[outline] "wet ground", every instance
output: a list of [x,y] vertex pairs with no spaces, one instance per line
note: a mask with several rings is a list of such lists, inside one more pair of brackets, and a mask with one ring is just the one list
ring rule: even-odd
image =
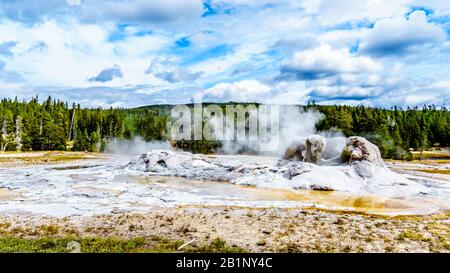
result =
[[[391,168],[415,180],[425,184],[432,180],[432,187],[441,187],[439,196],[408,196],[394,197],[381,194],[354,193],[333,191],[318,191],[270,188],[238,185],[225,182],[216,182],[204,180],[192,180],[181,177],[173,177],[149,176],[145,173],[133,171],[124,168],[129,159],[110,155],[109,157],[87,154],[83,159],[83,154],[44,154],[40,153],[36,155],[45,161],[33,160],[33,154],[24,156],[27,160],[17,161],[17,156],[13,154],[9,162],[4,154],[0,166],[0,212],[8,214],[41,214],[60,217],[75,215],[79,216],[113,213],[147,212],[151,207],[173,207],[181,205],[220,206],[234,206],[260,208],[298,208],[311,207],[341,210],[347,210],[389,215],[422,214],[442,212],[450,209],[450,201],[446,195],[450,188],[450,182],[440,178],[425,176],[423,172],[418,173],[414,168],[421,168],[417,164],[413,167],[408,162],[402,170],[402,163],[390,164]],[[275,157],[219,156],[218,160],[228,161],[237,160],[242,164],[269,164],[276,161]],[[441,163],[440,167],[446,169],[447,165]]]

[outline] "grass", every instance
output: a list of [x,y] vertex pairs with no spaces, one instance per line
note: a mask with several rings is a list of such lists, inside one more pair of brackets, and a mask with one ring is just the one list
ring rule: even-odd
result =
[[22,153],[12,152],[7,153],[3,153],[4,156],[0,157],[0,163],[9,163],[11,162],[31,164],[41,163],[45,163],[73,161],[87,159],[95,159],[102,158],[103,154],[98,153],[72,152],[62,151],[49,151],[45,152],[32,152],[28,153],[26,152]]
[[79,243],[83,252],[92,253],[118,252],[122,253],[133,252],[144,252],[146,243],[145,239],[141,238],[137,238],[128,240],[124,240],[112,238],[86,238],[78,239],[70,237],[58,238],[49,238],[45,237],[36,239],[29,239],[14,237],[2,237],[0,240],[0,252],[3,253],[68,253],[67,244],[71,241],[75,241]]
[[431,151],[423,151],[422,153],[418,151],[414,151],[412,152],[413,156],[413,159],[448,159],[450,158],[450,154],[448,151],[444,150],[439,151],[435,150]]
[[431,223],[426,226],[427,231],[431,233],[435,239],[430,245],[430,250],[433,252],[439,252],[441,249],[450,250],[450,225],[446,224],[436,223]]
[[446,175],[450,174],[450,169],[416,169],[415,171],[428,173],[435,174],[448,174]]
[[190,247],[186,248],[185,252],[196,253],[243,253],[247,252],[246,250],[235,245],[230,246],[223,240],[219,238],[215,238],[211,243],[202,245],[197,247]]
[[420,233],[415,232],[410,230],[407,230],[402,233],[398,235],[397,240],[404,241],[402,240],[408,239],[414,241],[424,241],[425,239],[425,237]]
[[188,246],[179,251],[178,249],[184,242],[177,240],[161,239],[156,237],[151,239],[147,239],[143,237],[139,237],[131,239],[105,238],[92,237],[88,238],[65,237],[57,238],[45,237],[34,239],[30,239],[15,237],[0,237],[0,253],[66,253],[70,251],[67,247],[69,242],[74,241],[79,243],[81,247],[81,251],[85,253],[160,253],[177,252],[202,253],[239,253],[246,252],[245,250],[236,246],[228,246],[226,242],[219,238],[217,238],[208,244],[197,246]]
[[450,227],[447,225],[439,223],[432,223],[428,225],[427,224],[426,229],[431,236],[426,238],[422,233],[415,232],[411,230],[407,230],[397,236],[397,240],[402,241],[406,239],[413,241],[422,242],[426,242],[429,246],[429,251],[434,252],[450,251],[450,240],[449,242],[450,234]]
[[59,231],[59,227],[55,225],[43,225],[38,228],[40,232],[46,235],[56,235]]

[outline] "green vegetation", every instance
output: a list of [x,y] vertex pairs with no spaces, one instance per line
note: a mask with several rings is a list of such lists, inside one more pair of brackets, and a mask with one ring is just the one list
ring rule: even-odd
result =
[[197,247],[190,247],[186,248],[185,252],[202,253],[241,253],[248,252],[243,249],[235,245],[230,246],[229,247],[225,241],[219,238],[216,238],[209,244],[202,245]]
[[410,230],[406,230],[406,231],[400,234],[397,238],[397,240],[404,241],[402,240],[409,239],[415,241],[422,241],[426,240],[422,234],[420,233],[415,232]]
[[450,169],[416,169],[415,171],[423,172],[427,173],[438,174],[445,174],[450,175]]
[[433,106],[425,106],[421,109],[416,107],[403,109],[399,107],[393,107],[391,110],[378,108],[369,108],[361,106],[354,107],[348,106],[319,106],[311,104],[306,108],[310,107],[318,110],[324,114],[325,118],[316,126],[318,130],[329,130],[335,128],[343,132],[346,136],[355,135],[363,136],[378,145],[384,158],[407,159],[413,159],[409,149],[421,151],[432,148],[446,147],[450,146],[450,112],[446,109],[438,109]]
[[[102,151],[107,143],[113,139],[130,139],[136,136],[141,136],[147,141],[155,140],[162,141],[168,140],[168,131],[167,127],[171,105],[150,106],[131,109],[84,109],[74,103],[70,108],[67,103],[49,98],[40,104],[37,97],[28,102],[8,99],[3,99],[0,103],[0,151],[61,150],[84,151]],[[420,151],[432,148],[446,147],[450,146],[450,112],[446,109],[438,109],[433,106],[425,106],[421,109],[393,107],[392,109],[370,108],[362,106],[324,106],[310,103],[306,106],[297,106],[304,110],[317,110],[324,114],[324,118],[316,125],[316,130],[339,131],[347,136],[356,135],[364,136],[379,146],[383,157],[399,159],[413,159],[409,149]],[[199,140],[201,141],[182,141],[172,142],[172,146],[198,153],[210,153],[215,151],[221,146],[220,142],[215,141]],[[225,108],[225,103],[220,105]]]
[[109,252],[118,252],[122,253],[133,252],[145,252],[146,241],[142,238],[137,238],[129,240],[123,240],[112,238],[89,238],[77,239],[69,237],[59,238],[48,238],[28,239],[13,237],[2,237],[0,240],[0,253],[7,253],[16,252],[25,253],[36,253],[34,252],[43,253],[62,253],[69,252],[67,246],[69,242],[74,241],[78,242],[80,244],[82,252],[94,253]]
[[75,242],[79,244],[82,253],[151,253],[174,252],[217,253],[246,252],[242,249],[235,246],[228,246],[224,241],[219,238],[215,239],[211,243],[199,246],[188,246],[180,250],[177,249],[184,243],[181,241],[156,238],[148,239],[141,237],[131,239],[105,238],[79,238],[71,237],[53,238],[45,237],[34,239],[29,239],[14,237],[0,237],[0,253],[65,253],[70,252],[69,242]]

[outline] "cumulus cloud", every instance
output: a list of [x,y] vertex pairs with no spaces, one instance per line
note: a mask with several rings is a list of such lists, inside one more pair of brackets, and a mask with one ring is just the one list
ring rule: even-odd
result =
[[271,93],[271,87],[256,80],[244,80],[240,81],[231,83],[219,83],[210,88],[207,89],[202,92],[205,101],[225,101],[248,102],[261,102]]
[[193,81],[199,78],[203,73],[204,72],[190,72],[189,70],[185,69],[177,69],[173,71],[169,71],[158,73],[156,75],[157,77],[169,82],[174,83],[182,81]]
[[380,56],[389,55],[399,55],[422,48],[424,46],[445,41],[447,36],[443,29],[435,23],[428,22],[425,12],[421,11],[415,11],[409,15],[408,19],[401,17],[380,20],[374,25],[373,29],[361,43],[361,51],[367,53]]
[[291,37],[289,38],[284,37],[280,39],[274,44],[273,48],[285,48],[294,50],[298,51],[299,50],[309,49],[318,46],[318,42],[317,42],[315,37],[311,35],[301,35],[300,37],[294,38]]
[[39,1],[29,0],[16,0],[12,1],[0,1],[0,14],[5,17],[14,20],[23,22],[29,24],[39,21],[48,15],[57,13],[64,10],[67,6],[66,1],[56,0]]
[[346,101],[361,101],[378,98],[380,96],[391,90],[395,83],[393,79],[395,74],[392,70],[387,72],[381,71],[376,73],[365,73],[355,74],[347,73],[331,78],[311,82],[307,84],[308,95],[310,99],[317,102],[328,101],[335,101],[340,100],[341,102]]
[[380,69],[380,65],[368,57],[352,56],[348,51],[339,49],[334,49],[327,45],[323,45],[317,48],[295,53],[291,59],[284,62],[281,67],[282,78],[301,80],[315,80],[333,76],[343,73],[356,73],[376,71]]
[[152,74],[156,77],[165,81],[172,83],[182,82],[189,81],[195,81],[205,73],[201,71],[192,71],[188,69],[176,66],[174,62],[170,60],[162,58],[155,58],[151,63],[151,64],[145,73],[148,74]]
[[[170,0],[166,1],[142,0],[83,0],[80,5],[68,5],[79,1],[51,0],[47,1],[16,0],[0,2],[0,85],[15,91],[1,93],[7,96],[26,94],[30,97],[43,94],[50,88],[53,96],[71,99],[89,106],[102,105],[118,105],[123,106],[150,103],[173,103],[189,101],[196,91],[215,101],[271,101],[284,104],[303,103],[313,99],[320,103],[367,104],[379,106],[436,101],[450,90],[443,84],[432,86],[437,81],[448,81],[450,46],[446,38],[450,23],[446,15],[450,14],[448,1],[434,0],[301,0],[231,0]],[[406,58],[384,58],[404,54]]]
[[432,79],[426,80],[422,79],[419,81],[402,82],[402,85],[397,87],[396,89],[386,93],[384,96],[380,96],[375,102],[381,105],[393,105],[420,106],[433,104],[436,106],[441,106],[447,101],[447,108],[450,97],[450,80],[438,80]]
[[183,19],[190,19],[201,16],[203,12],[203,5],[201,0],[171,0],[157,1],[135,0],[107,0],[103,1],[91,0],[78,1],[50,0],[43,1],[27,0],[17,0],[13,1],[0,1],[0,13],[10,19],[31,24],[44,20],[50,16],[73,16],[77,18],[81,21],[89,23],[103,21],[117,21],[125,23],[152,22],[165,22]]
[[98,75],[87,80],[94,82],[103,82],[103,83],[111,81],[115,78],[122,78],[123,76],[121,69],[116,64],[114,67],[102,70]]
[[376,97],[384,91],[381,87],[377,87],[351,86],[340,86],[337,85],[333,86],[320,86],[313,88],[309,95],[314,98],[327,99],[348,99],[357,100],[366,99],[370,97]]
[[433,14],[436,16],[446,16],[450,15],[450,3],[449,1],[435,0],[412,0],[409,4],[412,6],[419,7],[423,7],[428,9],[433,10]]
[[102,9],[97,9],[102,11],[102,16],[106,19],[111,19],[126,22],[164,22],[181,19],[189,19],[201,16],[203,12],[203,4],[201,0],[176,0],[154,1],[135,0],[133,1],[109,1],[104,5]]
[[326,26],[330,26],[348,23],[354,23],[364,21],[374,22],[380,19],[404,15],[409,9],[408,4],[409,0],[399,0],[395,1],[389,0],[379,0],[375,1],[371,0],[303,0],[301,4],[308,14],[311,14],[317,17],[317,23]]
[[66,0],[67,4],[71,6],[74,6],[81,5],[81,0]]

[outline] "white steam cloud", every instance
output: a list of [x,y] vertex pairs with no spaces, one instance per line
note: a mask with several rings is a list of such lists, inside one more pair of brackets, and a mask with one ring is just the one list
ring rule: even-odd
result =
[[105,152],[125,157],[131,157],[136,156],[149,151],[157,149],[166,150],[170,150],[172,148],[169,142],[159,142],[155,141],[149,142],[144,141],[142,137],[135,137],[131,140],[127,140],[115,139],[111,141],[107,144],[105,148]]
[[[262,143],[268,144],[270,140],[270,135],[266,138],[263,136],[259,136],[258,140],[244,140],[222,141],[222,147],[219,152],[227,154],[252,153],[276,156],[281,157],[287,148],[294,142],[313,134],[320,134],[327,138],[330,144],[324,153],[336,155],[337,151],[342,150],[345,144],[345,139],[341,133],[337,131],[318,132],[314,126],[324,118],[323,114],[316,110],[304,110],[295,106],[283,106],[280,110],[278,122],[276,124],[279,128],[278,141],[274,142],[274,146],[267,150],[271,152],[263,152],[260,148]],[[233,124],[232,122],[226,123],[224,124]]]

